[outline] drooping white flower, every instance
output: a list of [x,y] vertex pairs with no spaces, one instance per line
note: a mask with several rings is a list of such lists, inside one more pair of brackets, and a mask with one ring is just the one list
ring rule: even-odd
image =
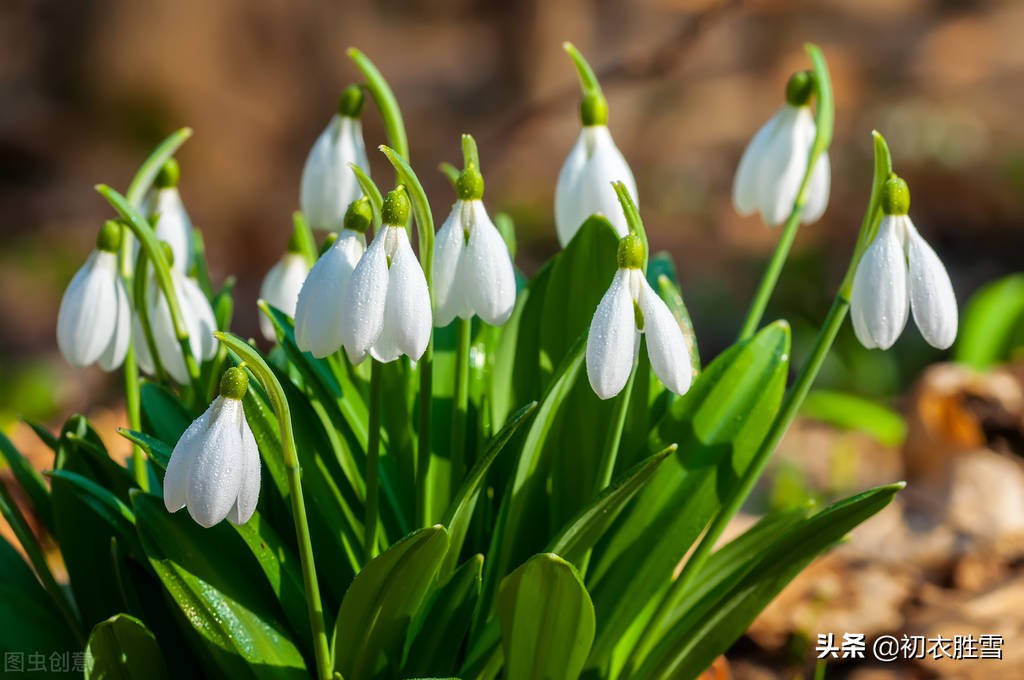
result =
[[646,333],[649,360],[654,373],[669,390],[681,395],[689,389],[692,379],[692,370],[689,355],[681,329],[665,303],[650,286],[641,270],[643,251],[638,237],[631,235],[619,241],[619,268],[595,312],[587,339],[586,363],[588,376],[593,390],[603,400],[619,394],[628,380],[640,346],[640,332]]
[[81,368],[96,363],[105,371],[113,371],[124,361],[131,335],[131,312],[127,292],[118,270],[118,250],[121,239],[121,226],[110,220],[101,229],[96,248],[70,282],[63,296],[58,314],[57,333],[58,345],[62,354],[71,365]]
[[435,246],[434,272],[435,326],[442,327],[447,325],[456,317],[468,319],[476,314],[489,325],[500,325],[507,321],[515,305],[516,287],[512,260],[505,242],[489,217],[481,199],[483,180],[478,171],[473,168],[465,170],[459,180],[459,198],[437,235]]
[[850,299],[850,314],[856,336],[865,347],[887,349],[893,345],[902,332],[911,313],[924,339],[937,349],[945,349],[952,345],[958,329],[958,308],[952,285],[947,272],[935,252],[919,234],[908,215],[909,193],[903,180],[897,178],[886,181],[882,199],[884,214],[876,238],[864,253],[856,271]]
[[247,389],[248,379],[243,369],[235,367],[227,370],[222,378],[220,392],[205,412],[188,427],[175,446],[167,466],[163,487],[165,508],[173,513],[186,506],[192,518],[203,527],[209,528],[226,518],[238,526],[250,519],[257,505],[261,476],[259,451],[251,429],[245,417],[242,401]]
[[[188,273],[192,262],[193,248],[193,225],[183,203],[178,189],[179,167],[175,159],[170,159],[164,165],[154,181],[153,189],[147,196],[144,206],[144,213],[151,219],[156,217],[155,231],[156,239],[168,243],[173,254],[174,267],[184,274]],[[137,242],[134,251],[139,251]]]
[[429,342],[432,320],[429,292],[422,269],[411,247],[406,229],[402,226],[408,220],[409,204],[403,187],[390,192],[385,200],[382,215],[384,225],[378,232],[355,268],[341,298],[341,328],[342,342],[351,361],[359,364],[368,354],[380,362],[390,362],[405,354],[415,361],[421,357]]
[[[189,337],[189,346],[193,357],[199,363],[213,358],[216,353],[216,342],[212,334],[217,330],[212,308],[197,282],[171,266],[170,273],[171,281]],[[148,316],[154,342],[162,365],[170,377],[179,384],[189,384],[189,375],[174,328],[166,298],[155,280],[151,279],[147,287],[146,300]],[[150,375],[156,370],[141,328],[137,325],[135,333],[139,367]]]
[[362,195],[362,191],[348,164],[355,164],[369,176],[370,169],[362,133],[361,122],[358,117],[362,104],[362,92],[356,85],[344,90],[339,107],[339,112],[332,117],[328,125],[315,142],[306,161],[301,179],[300,204],[302,211],[313,228],[332,231],[341,229],[346,208]]
[[628,233],[628,226],[611,182],[620,181],[625,184],[634,202],[638,201],[636,184],[632,171],[621,153],[615,145],[608,127],[602,123],[583,127],[559,174],[555,195],[555,217],[557,233],[561,246],[567,245],[584,221],[593,214],[601,214],[609,220],[621,237]]
[[[300,253],[289,250],[266,274],[260,288],[260,298],[290,316],[294,317],[299,293],[310,269],[305,257]],[[259,320],[261,332],[267,341],[273,341],[277,338],[273,325],[269,318],[261,314]]]
[[[787,102],[755,135],[742,156],[734,178],[733,191],[733,204],[738,213],[745,216],[759,211],[765,223],[771,226],[781,224],[789,216],[804,176],[816,132],[816,124],[807,102],[813,90],[812,79],[806,72],[795,74],[787,86]],[[817,159],[809,181],[806,201],[801,217],[802,224],[814,223],[822,216],[827,206],[830,190],[830,161],[826,151]]]

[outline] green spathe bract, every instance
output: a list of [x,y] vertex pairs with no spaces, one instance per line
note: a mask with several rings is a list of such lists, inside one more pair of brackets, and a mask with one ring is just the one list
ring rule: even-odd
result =
[[[0,652],[87,650],[88,677],[270,677],[363,680],[416,677],[506,678],[685,678],[698,676],[802,568],[890,501],[900,485],[882,486],[813,513],[809,507],[768,517],[721,549],[714,543],[752,488],[802,403],[846,315],[852,274],[846,276],[804,365],[791,366],[788,324],[760,322],[796,229],[783,236],[737,342],[703,367],[675,267],[668,255],[651,252],[639,210],[621,182],[616,190],[630,231],[622,243],[606,217],[589,215],[566,247],[529,278],[517,271],[517,304],[502,327],[468,319],[434,331],[421,361],[352,366],[342,353],[319,359],[297,348],[292,318],[264,302],[259,305],[277,335],[273,348],[262,348],[230,332],[234,282],[213,285],[199,238],[193,254],[202,293],[216,310],[218,355],[189,363],[189,385],[173,385],[162,371],[140,384],[133,347],[124,366],[129,427],[119,432],[134,448],[130,472],[83,416],[71,417],[58,436],[33,428],[55,455],[54,470],[43,478],[3,436],[0,449],[42,530],[57,540],[70,583],[61,589],[23,511],[0,485],[0,508],[29,560],[0,540]],[[201,529],[185,514],[169,515],[159,495],[169,456],[182,433],[218,392],[241,401],[262,458],[264,482],[256,512],[248,524]],[[583,371],[587,329],[619,265],[641,272],[681,327],[694,378],[690,391],[678,397],[663,388],[642,350],[624,392],[608,402],[597,399]],[[364,91],[382,115],[390,146],[380,148],[395,170],[400,188],[385,197],[362,170],[352,169],[365,196],[352,205],[345,225],[360,232],[389,223],[414,233],[424,276],[432,281],[433,209],[410,161],[403,119],[392,89],[366,55],[348,51],[366,81],[344,91],[342,110],[358,116]],[[105,227],[101,246],[119,250],[127,290],[142,291],[150,273],[169,292],[169,261],[137,207],[152,184],[173,184],[173,157],[192,131],[184,129],[168,137],[142,165],[125,194],[99,187],[121,219]],[[826,152],[832,135],[832,89],[821,51],[810,46],[812,69],[791,83],[791,100],[814,103],[818,121],[812,156]],[[876,133],[874,182],[850,271],[873,238],[882,212],[901,209],[887,148]],[[973,322],[959,351],[982,366],[1000,358],[1021,334],[1017,318],[987,342]],[[580,111],[584,125],[604,124],[608,106],[592,69],[570,44],[583,92]],[[476,142],[462,136],[463,167],[445,169],[462,199],[478,199],[484,188]],[[985,320],[1023,288],[1016,278],[985,292],[969,314]],[[313,262],[319,246],[301,214],[295,214],[291,248]],[[169,295],[175,335],[187,347],[178,301]],[[503,216],[495,220],[514,253],[515,225]],[[131,261],[130,238],[141,241],[141,257]],[[809,411],[828,415],[819,398]],[[891,417],[879,431],[893,438]],[[690,551],[679,579],[672,573]],[[799,372],[787,391],[790,368]]]

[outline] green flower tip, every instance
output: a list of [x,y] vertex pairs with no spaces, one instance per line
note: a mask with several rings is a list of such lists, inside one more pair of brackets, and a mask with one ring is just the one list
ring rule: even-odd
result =
[[601,93],[597,92],[586,92],[583,97],[580,104],[580,114],[582,125],[587,126],[606,125],[608,118],[608,108],[607,101]]
[[334,244],[337,240],[339,234],[332,232],[327,235],[324,242],[321,246],[318,254],[321,256],[329,250]]
[[388,192],[383,201],[382,211],[382,221],[384,225],[397,226],[403,226],[408,223],[411,208],[409,199],[404,186],[400,184],[394,189]]
[[169,267],[173,267],[174,263],[174,255],[173,250],[169,243],[165,241],[159,241],[159,245],[168,266]]
[[808,70],[794,73],[789,79],[786,85],[785,96],[788,104],[795,107],[806,106],[814,92],[815,86],[813,72]]
[[905,215],[908,213],[910,204],[910,194],[908,184],[902,179],[897,176],[893,176],[884,183],[881,196],[881,207],[885,215]]
[[154,187],[161,189],[172,188],[177,186],[180,178],[180,168],[178,162],[173,158],[169,158],[163,165],[158,172],[154,180]]
[[354,84],[345,88],[341,95],[339,100],[338,111],[341,116],[352,118],[359,118],[364,101],[363,89],[359,86]]
[[241,400],[247,392],[249,380],[248,375],[244,369],[239,367],[229,367],[223,374],[220,383],[219,394],[224,397],[237,400]]
[[471,162],[459,175],[456,181],[456,190],[459,199],[465,201],[482,199],[484,191],[484,179],[482,174]]
[[122,226],[118,220],[107,220],[102,226],[97,235],[96,246],[98,250],[106,252],[117,252],[120,247],[122,239]]
[[373,218],[372,208],[369,199],[363,196],[348,205],[343,222],[344,229],[361,233],[365,233]]
[[618,269],[641,269],[643,265],[644,248],[642,240],[637,234],[629,234],[619,241],[617,252]]

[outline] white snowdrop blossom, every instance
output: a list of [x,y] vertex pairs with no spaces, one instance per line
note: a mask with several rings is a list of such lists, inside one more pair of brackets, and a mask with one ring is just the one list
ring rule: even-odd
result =
[[368,354],[378,361],[386,363],[405,355],[416,361],[423,355],[429,341],[432,323],[430,297],[423,271],[411,247],[406,229],[402,225],[408,220],[409,204],[403,188],[388,193],[383,210],[384,226],[380,229],[353,271],[348,284],[342,291],[340,317],[342,342],[351,361],[359,364]]
[[[199,363],[213,358],[216,353],[216,342],[213,334],[217,329],[214,315],[209,302],[196,281],[184,275],[172,266],[170,270],[171,281],[189,337],[189,346],[193,357]],[[184,385],[189,383],[189,375],[175,331],[167,301],[155,280],[151,280],[147,288],[146,301],[149,321],[155,345],[162,365],[168,374],[175,382]],[[136,319],[135,332],[138,364],[143,371],[150,374],[155,373],[155,366],[140,325]]]
[[[310,269],[304,256],[300,253],[289,251],[269,270],[262,282],[259,295],[261,299],[290,316],[294,317],[299,293]],[[261,314],[259,321],[261,332],[268,341],[276,341],[276,334],[272,323],[269,318]]]
[[[794,75],[787,86],[787,103],[757,132],[742,155],[734,180],[732,197],[734,206],[738,213],[745,216],[759,211],[765,223],[770,226],[780,225],[789,216],[803,180],[816,132],[816,124],[807,102],[813,90],[812,80],[809,74],[803,72]],[[818,157],[809,180],[806,201],[801,217],[802,224],[813,223],[820,219],[827,207],[830,191],[830,161],[826,151]]]
[[954,342],[958,327],[958,308],[952,285],[946,270],[934,251],[918,232],[907,213],[909,194],[902,179],[890,179],[886,184],[883,195],[884,214],[876,238],[864,253],[855,274],[850,301],[850,315],[857,338],[867,348],[889,349],[902,333],[911,312],[924,339],[937,349],[947,349]]
[[346,208],[362,195],[362,191],[348,164],[354,164],[369,176],[370,168],[366,153],[359,114],[362,104],[362,94],[358,87],[352,86],[343,93],[339,110],[331,119],[326,128],[316,140],[307,158],[302,175],[300,191],[300,207],[312,227],[316,229],[334,231],[341,229]]
[[516,286],[512,260],[506,245],[479,198],[464,199],[460,197],[438,233],[435,245],[434,275],[435,325],[441,327],[448,325],[456,316],[467,320],[475,314],[488,324],[501,325],[508,320],[515,304]]
[[603,400],[619,394],[626,384],[639,351],[641,331],[646,334],[648,354],[654,373],[669,390],[682,395],[689,389],[692,379],[692,370],[689,355],[681,329],[665,303],[650,286],[642,270],[642,247],[638,237],[630,235],[619,242],[619,268],[595,312],[587,339],[586,362],[588,377],[593,390]]
[[245,417],[242,401],[249,383],[244,369],[234,367],[227,370],[222,378],[220,392],[205,412],[188,427],[175,446],[167,466],[163,489],[165,507],[172,513],[186,507],[193,520],[206,529],[226,519],[238,526],[247,522],[254,513],[258,500],[261,476],[259,451],[251,429]]
[[111,371],[119,367],[124,360],[131,336],[131,310],[127,292],[118,270],[118,249],[121,237],[121,227],[114,221],[105,224],[100,233],[97,246],[70,282],[63,296],[58,314],[57,333],[58,345],[62,354],[71,365],[81,368],[96,363],[105,371]]
[[[171,158],[161,169],[154,182],[153,188],[147,196],[143,209],[149,219],[157,218],[154,231],[157,239],[168,244],[173,254],[174,267],[184,274],[188,273],[192,262],[193,250],[193,224],[185,208],[178,189],[179,170],[177,162]],[[138,242],[133,249],[138,253]]]
[[638,201],[636,184],[632,171],[614,142],[607,126],[602,123],[583,127],[559,174],[555,194],[555,217],[558,240],[563,247],[568,244],[585,220],[593,214],[600,214],[607,218],[621,237],[628,233],[628,225],[611,183],[615,180],[625,184],[634,202]]

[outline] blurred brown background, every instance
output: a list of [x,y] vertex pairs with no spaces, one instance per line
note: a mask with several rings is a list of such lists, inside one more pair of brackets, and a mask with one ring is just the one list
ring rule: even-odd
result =
[[[333,111],[338,93],[358,75],[344,53],[349,45],[362,48],[389,78],[405,114],[413,161],[442,219],[454,196],[435,166],[459,159],[458,133],[474,133],[480,145],[490,211],[507,211],[517,220],[520,266],[529,273],[557,246],[551,218],[555,178],[578,129],[576,76],[560,45],[565,38],[575,42],[596,66],[610,100],[612,133],[637,175],[641,207],[655,246],[673,253],[706,358],[730,340],[778,233],[734,214],[729,201],[733,170],[747,140],[780,104],[786,77],[809,64],[801,46],[809,40],[823,47],[833,73],[837,112],[832,201],[823,221],[803,231],[769,315],[790,317],[798,339],[820,319],[849,255],[870,187],[870,129],[880,129],[890,141],[897,169],[911,183],[914,221],[950,268],[962,304],[979,284],[1024,265],[1024,133],[1018,121],[1024,104],[1024,3],[1011,0],[826,0],[815,2],[712,0],[583,0],[502,2],[482,0],[205,2],[200,0],[118,1],[6,0],[0,7],[0,341],[0,409],[6,422],[19,413],[41,419],[89,406],[117,384],[96,371],[71,371],[56,352],[54,327],[61,291],[90,248],[98,226],[111,212],[91,187],[101,181],[124,189],[138,163],[166,133],[188,124],[196,133],[180,153],[183,197],[195,223],[203,229],[215,279],[239,277],[235,330],[255,335],[258,282],[286,244],[304,156]],[[855,390],[892,395],[934,356],[911,331],[894,355],[869,357],[886,379],[857,386],[858,371],[836,366],[830,380]],[[386,140],[371,103],[363,115],[370,149]],[[377,179],[388,176],[383,158],[370,151]]]

